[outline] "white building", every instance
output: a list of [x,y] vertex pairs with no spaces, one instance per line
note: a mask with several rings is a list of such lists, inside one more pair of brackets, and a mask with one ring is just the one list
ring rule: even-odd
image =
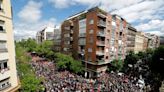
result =
[[15,92],[20,86],[18,79],[16,68],[15,54],[15,50],[13,32],[12,20],[12,16],[11,5],[10,0],[0,0],[0,92]]
[[42,30],[38,32],[37,31],[36,38],[37,43],[41,43],[46,40],[54,40],[54,30],[57,28],[51,27],[47,27]]

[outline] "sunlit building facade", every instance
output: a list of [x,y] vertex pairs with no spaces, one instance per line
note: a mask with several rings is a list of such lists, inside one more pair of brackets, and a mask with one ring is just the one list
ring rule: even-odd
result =
[[15,92],[20,86],[18,78],[16,69],[15,52],[14,39],[13,34],[14,34],[13,30],[12,21],[12,13],[10,0],[0,0],[0,92]]

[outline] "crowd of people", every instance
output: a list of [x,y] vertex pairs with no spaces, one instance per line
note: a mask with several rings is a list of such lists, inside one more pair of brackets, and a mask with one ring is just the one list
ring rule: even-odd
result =
[[41,58],[35,58],[31,64],[33,68],[34,68],[35,72],[38,77],[43,77],[44,79],[44,81],[42,82],[45,88],[44,91],[47,92],[143,92],[141,88],[128,76],[124,75],[120,75],[116,73],[101,73],[99,77],[95,79],[87,79],[81,76],[70,72],[65,70],[66,71],[58,71],[54,63],[49,61],[39,59]]

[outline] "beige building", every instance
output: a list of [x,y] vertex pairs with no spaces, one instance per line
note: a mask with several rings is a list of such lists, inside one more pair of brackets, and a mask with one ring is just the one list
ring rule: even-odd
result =
[[12,16],[11,5],[10,0],[0,0],[0,92],[13,92],[17,90],[20,86],[19,85],[17,74],[16,68],[15,55],[14,39],[13,37]]
[[127,31],[127,35],[126,33],[127,37],[127,51],[126,49],[127,52],[132,51],[136,50],[135,49],[135,41],[137,30],[129,24],[128,24],[127,28],[128,26]]
[[135,37],[135,48],[134,52],[137,53],[140,51],[143,51],[144,47],[143,49],[144,43],[144,36],[143,32],[137,32],[136,36]]
[[42,30],[37,32],[36,37],[36,39],[37,43],[41,43],[46,40],[54,40],[54,32],[55,28],[53,27],[47,27]]

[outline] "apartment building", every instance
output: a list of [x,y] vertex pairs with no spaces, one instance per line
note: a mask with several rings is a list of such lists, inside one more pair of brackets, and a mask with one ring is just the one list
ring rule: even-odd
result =
[[129,24],[128,23],[127,34],[127,52],[131,51],[135,51],[135,40],[137,32],[137,30]]
[[143,51],[144,41],[144,33],[140,31],[138,31],[135,37],[135,48],[134,52],[137,53],[141,51]]
[[55,28],[53,27],[45,27],[44,29],[38,32],[37,32],[36,36],[36,40],[38,44],[39,44],[46,40],[54,40],[54,32]]
[[160,43],[160,39],[157,35],[148,33],[145,33],[145,35],[148,39],[148,48],[152,48],[151,49],[159,47]]
[[19,87],[20,89],[20,85],[19,83],[16,69],[15,52],[13,32],[12,19],[12,15],[11,4],[10,0],[0,0],[0,92],[15,92]]
[[61,30],[59,28],[55,28],[54,31],[54,51],[59,52],[61,51]]
[[124,59],[126,54],[126,37],[127,25],[126,20],[117,15],[112,15],[102,10],[97,7],[84,11],[83,11],[70,17],[62,23],[61,28],[61,52],[66,54],[71,55],[76,59],[81,60],[85,65],[88,77],[91,77],[98,76],[100,72],[102,72],[106,70],[107,69],[107,65],[114,59]]
[[160,45],[163,45],[164,47],[164,36],[160,36]]

